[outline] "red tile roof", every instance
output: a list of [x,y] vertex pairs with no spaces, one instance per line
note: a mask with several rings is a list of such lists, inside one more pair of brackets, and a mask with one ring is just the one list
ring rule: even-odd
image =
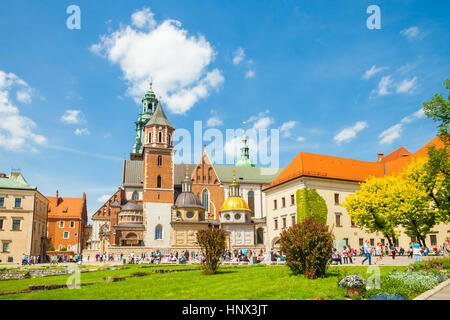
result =
[[[49,201],[49,207],[48,205],[49,210],[48,215],[49,218],[84,218],[83,215],[85,208],[85,199],[83,198],[53,197],[46,197]],[[58,204],[56,203],[58,198]]]
[[444,145],[438,137],[436,137],[412,155],[406,148],[400,148],[383,158],[384,161],[376,162],[361,161],[352,159],[301,152],[300,152],[288,166],[279,174],[275,180],[264,189],[265,190],[302,176],[309,176],[334,179],[356,181],[362,181],[371,176],[380,177],[400,172],[411,160],[418,157],[422,157],[427,155],[427,147],[434,144],[438,149]]

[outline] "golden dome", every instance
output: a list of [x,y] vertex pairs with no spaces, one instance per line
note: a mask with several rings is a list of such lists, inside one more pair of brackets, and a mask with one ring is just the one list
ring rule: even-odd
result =
[[226,211],[239,211],[237,210],[243,211],[247,211],[251,212],[251,211],[247,203],[243,198],[235,196],[231,196],[226,199],[222,205],[219,211],[221,212]]

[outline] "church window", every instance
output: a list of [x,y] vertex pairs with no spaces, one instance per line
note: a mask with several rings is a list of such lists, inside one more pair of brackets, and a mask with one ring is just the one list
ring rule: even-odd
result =
[[162,227],[161,225],[157,225],[155,229],[155,240],[162,240]]
[[263,228],[258,228],[257,231],[257,239],[256,243],[259,244],[264,244],[264,233]]
[[148,135],[148,143],[151,143],[152,141],[152,135],[150,132]]
[[162,165],[162,156],[159,155],[158,157],[157,164],[160,168]]
[[181,218],[182,217],[182,213],[178,211],[176,214],[177,218]]
[[157,188],[161,188],[162,186],[162,179],[160,175],[158,175],[157,180]]
[[190,219],[193,218],[194,214],[192,212],[188,212],[186,216],[188,216],[186,217]]
[[239,220],[241,217],[241,215],[239,214],[235,214],[235,220]]
[[252,211],[251,216],[254,217],[254,193],[253,191],[249,191],[248,194],[248,204],[251,211]]
[[205,211],[209,212],[209,193],[207,189],[205,189],[204,191],[203,189],[202,196],[202,204],[205,209]]
[[159,132],[158,135],[158,142],[161,143],[162,141],[162,132]]
[[172,135],[168,134],[168,145],[171,145],[171,136]]
[[139,200],[139,195],[137,191],[134,191],[132,195],[132,200]]
[[230,220],[230,215],[229,214],[225,214],[225,216],[224,216],[226,220]]

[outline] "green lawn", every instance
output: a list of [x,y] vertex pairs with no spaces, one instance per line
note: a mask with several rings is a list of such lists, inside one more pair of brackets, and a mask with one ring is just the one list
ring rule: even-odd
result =
[[[86,299],[91,300],[102,299],[159,299],[163,300],[180,299],[184,300],[193,299],[219,300],[224,299],[313,299],[317,297],[322,297],[326,299],[345,299],[345,291],[337,286],[338,277],[342,277],[344,272],[348,274],[358,273],[365,277],[369,276],[366,272],[367,266],[330,267],[325,278],[310,280],[300,275],[294,277],[286,266],[253,266],[238,268],[222,267],[221,272],[215,275],[204,275],[199,271],[195,271],[161,274],[154,273],[155,269],[166,268],[174,268],[174,266],[138,269],[136,265],[124,270],[102,271],[81,274],[81,282],[93,282],[100,281],[103,276],[125,276],[137,271],[154,272],[145,277],[130,278],[120,282],[107,282],[97,285],[81,287],[80,289],[59,289],[29,293],[0,296],[0,299]],[[52,277],[18,280],[0,281],[0,291],[12,291],[26,288],[30,284],[54,284],[65,283],[68,276],[57,276]],[[399,267],[381,266],[381,275],[385,275],[394,270],[404,270],[406,267]],[[188,267],[195,268],[199,266],[178,266],[184,268]]]

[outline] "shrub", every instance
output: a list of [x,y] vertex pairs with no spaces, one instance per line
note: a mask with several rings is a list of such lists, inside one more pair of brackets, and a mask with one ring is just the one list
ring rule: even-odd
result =
[[286,255],[286,263],[293,274],[302,274],[311,279],[324,276],[326,271],[327,264],[330,258],[333,247],[333,234],[328,230],[328,226],[320,222],[313,218],[309,217],[282,232],[280,238],[281,251]]
[[202,264],[205,274],[212,274],[216,273],[222,256],[225,250],[226,230],[211,227],[205,230],[198,231],[197,236],[197,243],[200,247],[204,258]]
[[151,274],[151,272],[148,272],[139,271],[131,273],[131,276],[138,277],[146,276]]
[[404,283],[404,285],[414,293],[420,293],[431,289],[435,287],[440,281],[432,274],[425,272],[421,271],[417,272],[409,271],[404,272],[393,272],[387,277],[391,279],[396,279]]
[[[401,296],[408,300],[411,296],[411,291],[405,286],[403,282],[397,279],[386,277],[382,277],[380,284],[380,288],[367,290],[364,294],[366,298],[372,299],[372,297],[379,296],[375,300],[396,300],[388,298],[390,297]],[[383,297],[383,296],[387,298],[385,299]]]

